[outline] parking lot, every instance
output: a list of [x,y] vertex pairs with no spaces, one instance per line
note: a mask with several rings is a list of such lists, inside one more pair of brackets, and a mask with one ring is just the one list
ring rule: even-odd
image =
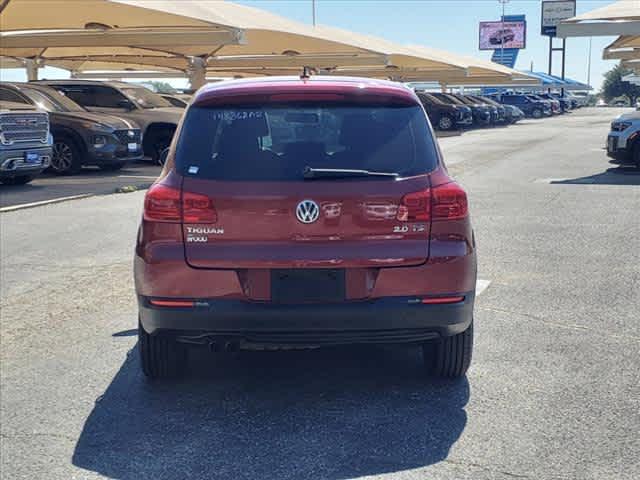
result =
[[[0,219],[2,260],[1,391],[2,478],[119,479],[159,478],[286,478],[573,479],[636,479],[640,470],[640,326],[637,307],[640,303],[640,173],[609,166],[603,147],[611,119],[621,112],[613,109],[582,109],[571,114],[540,121],[530,119],[510,128],[483,129],[439,140],[450,169],[468,191],[479,250],[479,278],[484,291],[477,300],[475,357],[467,378],[455,382],[425,380],[418,349],[371,347],[227,354],[197,353],[186,381],[151,383],[140,372],[136,338],[137,311],[132,280],[133,247],[144,193],[110,194],[2,213]],[[59,197],[91,193],[107,194],[118,186],[148,183],[158,167],[135,165],[116,174],[88,173],[75,177],[46,177],[23,187],[2,190],[2,206],[41,201],[53,187]]]
[[8,186],[0,186],[0,209],[11,209],[68,199],[93,195],[103,195],[113,193],[120,189],[127,187],[146,188],[158,175],[160,167],[147,160],[128,164],[124,169],[114,172],[102,171],[96,168],[85,168],[78,175],[70,176],[60,176],[49,173],[40,176],[30,183],[25,185]]

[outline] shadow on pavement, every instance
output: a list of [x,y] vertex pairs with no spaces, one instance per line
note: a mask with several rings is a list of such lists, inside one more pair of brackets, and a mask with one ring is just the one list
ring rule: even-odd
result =
[[640,185],[640,169],[623,167],[618,167],[614,168],[609,168],[604,172],[589,176],[581,177],[572,179],[554,180],[549,183],[553,184],[565,184],[588,185],[596,184],[597,185]]
[[194,371],[183,381],[150,383],[141,375],[136,345],[105,392],[97,401],[84,426],[73,456],[73,465],[117,479],[163,478],[285,479],[324,478],[337,479],[399,471],[433,464],[446,458],[450,448],[460,436],[466,424],[465,406],[470,396],[467,379],[453,382],[427,380],[423,375],[421,354],[417,348],[366,347],[287,352],[247,352],[213,355],[204,350],[194,351],[190,362]]

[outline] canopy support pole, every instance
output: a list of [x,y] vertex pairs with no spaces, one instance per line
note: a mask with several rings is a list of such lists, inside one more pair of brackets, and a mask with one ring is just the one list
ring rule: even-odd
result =
[[34,59],[25,59],[25,67],[28,81],[34,81],[38,80],[38,64],[36,60]]
[[202,58],[198,57],[191,58],[190,67],[188,72],[188,76],[190,87],[193,91],[198,89],[207,83],[206,78],[206,60]]

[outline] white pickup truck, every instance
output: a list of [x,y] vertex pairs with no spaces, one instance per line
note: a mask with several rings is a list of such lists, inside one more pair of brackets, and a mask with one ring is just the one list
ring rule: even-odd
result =
[[50,133],[48,114],[23,104],[2,101],[0,105],[0,183],[11,185],[20,185],[28,183],[50,165],[52,150],[52,137]]

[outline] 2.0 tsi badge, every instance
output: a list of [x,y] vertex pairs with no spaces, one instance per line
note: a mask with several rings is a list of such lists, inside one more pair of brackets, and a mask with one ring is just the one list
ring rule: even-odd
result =
[[320,210],[318,204],[312,200],[303,200],[297,205],[296,210],[296,217],[301,223],[308,224],[315,222],[319,217]]

